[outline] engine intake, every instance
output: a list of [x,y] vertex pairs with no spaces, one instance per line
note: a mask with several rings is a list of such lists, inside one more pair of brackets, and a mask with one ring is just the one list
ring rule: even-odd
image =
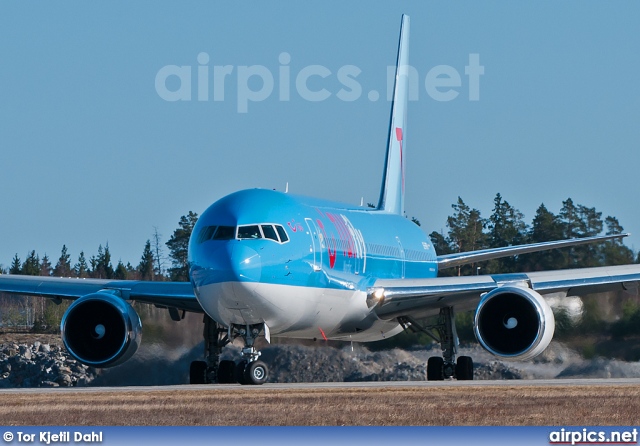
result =
[[84,364],[101,368],[114,366],[120,364],[130,358],[136,351],[141,341],[142,325],[139,317],[131,305],[119,297],[103,292],[87,295],[73,302],[63,316],[61,323],[61,330],[63,343],[71,355]]
[[507,360],[527,360],[536,356],[544,351],[552,339],[555,327],[555,322],[552,310],[540,294],[528,288],[513,286],[504,286],[487,293],[481,300],[476,311],[474,323],[474,331],[477,339],[484,348],[493,354]]

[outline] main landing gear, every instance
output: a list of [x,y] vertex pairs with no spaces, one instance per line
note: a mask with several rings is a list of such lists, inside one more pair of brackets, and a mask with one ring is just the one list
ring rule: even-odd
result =
[[[264,384],[268,377],[268,367],[263,361],[259,360],[260,353],[254,346],[255,340],[264,328],[264,324],[244,326],[233,326],[229,328],[224,327],[205,315],[204,320],[205,354],[206,361],[195,361],[190,364],[190,384],[199,384],[218,383],[223,384],[236,383],[254,385]],[[236,337],[242,337],[245,342],[240,361],[220,360],[222,348],[228,344]]]
[[423,327],[410,317],[403,317],[399,318],[400,324],[406,329],[410,329],[415,332],[424,332],[441,345],[442,357],[429,357],[427,364],[427,380],[432,381],[437,381],[452,378],[459,380],[473,380],[473,362],[471,357],[465,356],[458,357],[456,362],[457,347],[459,343],[457,333],[455,327],[455,321],[453,307],[444,307],[440,309],[437,323],[434,325]]

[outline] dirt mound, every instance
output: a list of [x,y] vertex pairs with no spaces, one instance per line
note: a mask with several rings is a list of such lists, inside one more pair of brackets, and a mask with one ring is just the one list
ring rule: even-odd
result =
[[[71,358],[55,339],[46,336],[47,343],[36,340],[38,335],[28,338],[21,335],[19,342],[7,342],[0,350],[0,387],[37,387],[49,385],[78,385],[103,386],[188,384],[190,361],[202,359],[203,343],[191,347],[182,345],[170,347],[163,343],[143,344],[134,357],[120,366],[99,370],[84,367]],[[287,383],[296,382],[414,381],[425,381],[427,357],[441,355],[439,348],[434,344],[406,350],[396,349],[371,352],[363,343],[338,347],[317,344],[310,346],[291,344],[277,344],[263,347],[261,359],[268,364],[270,371],[269,382]],[[459,355],[471,356],[474,360],[474,380],[484,380],[589,377],[613,378],[620,377],[640,377],[640,364],[600,358],[586,361],[574,351],[560,343],[552,342],[548,349],[534,360],[522,362],[499,361],[475,343],[459,348]],[[239,360],[240,348],[232,345],[224,349],[223,358]]]

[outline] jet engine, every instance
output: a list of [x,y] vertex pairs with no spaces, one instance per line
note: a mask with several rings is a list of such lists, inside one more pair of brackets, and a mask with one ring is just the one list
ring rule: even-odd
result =
[[71,355],[81,362],[87,365],[101,368],[114,366],[122,363],[128,359],[136,352],[141,340],[142,325],[139,317],[131,305],[124,300],[107,292],[100,292],[84,296],[73,302],[63,316],[61,323],[61,333],[64,344]]
[[477,339],[483,347],[491,353],[503,359],[510,360],[527,360],[533,358],[544,351],[552,339],[555,327],[555,321],[551,308],[540,294],[528,288],[516,286],[503,286],[492,291],[483,296],[476,310],[474,322],[474,331]]

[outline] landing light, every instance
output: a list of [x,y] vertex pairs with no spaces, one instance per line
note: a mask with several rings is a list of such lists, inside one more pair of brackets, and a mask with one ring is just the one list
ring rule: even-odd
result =
[[367,296],[366,302],[368,307],[371,308],[376,305],[380,303],[384,298],[384,294],[385,292],[384,288],[380,288],[376,289]]

